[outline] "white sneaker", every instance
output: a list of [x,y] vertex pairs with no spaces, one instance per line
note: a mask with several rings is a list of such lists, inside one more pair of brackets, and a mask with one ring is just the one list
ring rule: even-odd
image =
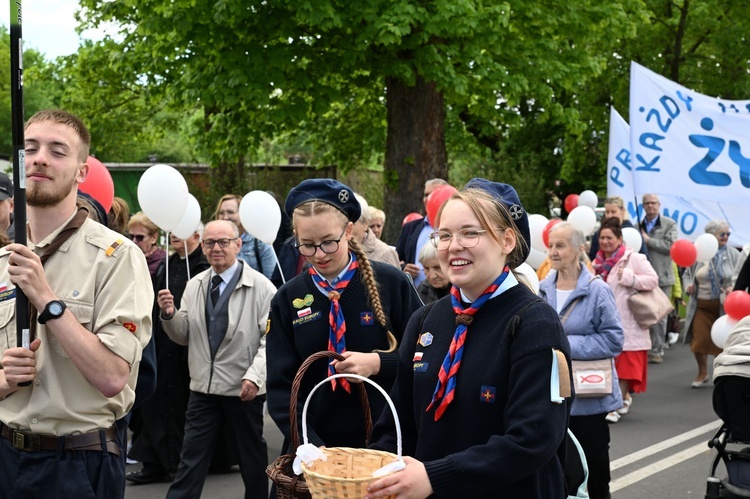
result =
[[674,332],[670,332],[669,334],[668,332],[668,343],[671,345],[675,344],[679,339],[679,333]]
[[605,418],[607,422],[612,424],[616,423],[620,420],[621,416],[616,412],[609,412]]
[[630,406],[632,405],[632,401],[633,401],[632,397],[623,401],[623,407],[622,407],[616,411],[620,416],[628,414]]

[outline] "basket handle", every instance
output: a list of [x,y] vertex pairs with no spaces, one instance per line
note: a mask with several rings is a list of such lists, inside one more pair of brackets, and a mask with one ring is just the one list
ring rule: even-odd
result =
[[332,379],[343,378],[356,379],[370,384],[378,390],[384,397],[392,412],[396,429],[397,439],[397,451],[398,459],[402,460],[402,444],[401,427],[397,412],[390,397],[383,388],[373,381],[363,376],[355,374],[335,374],[316,384],[314,388],[310,391],[303,407],[302,416],[302,422],[303,438],[304,444],[308,444],[307,427],[306,423],[307,409],[312,396],[317,389]]
[[[292,453],[300,445],[299,432],[297,423],[298,419],[297,413],[298,397],[301,384],[303,378],[310,365],[316,361],[325,358],[339,360],[345,360],[343,356],[335,352],[327,351],[320,351],[309,356],[302,364],[299,368],[292,383],[289,413],[291,429],[290,430]],[[369,441],[372,428],[372,418],[366,391],[363,384],[355,384],[359,391],[362,408],[365,419],[366,441]],[[332,377],[326,377],[324,381],[330,381]]]

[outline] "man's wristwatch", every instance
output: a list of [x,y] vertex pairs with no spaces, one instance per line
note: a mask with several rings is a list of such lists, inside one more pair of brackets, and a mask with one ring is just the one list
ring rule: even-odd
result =
[[66,308],[67,308],[65,302],[58,300],[52,300],[47,304],[42,312],[38,318],[38,323],[43,324],[50,320],[56,319],[62,316]]

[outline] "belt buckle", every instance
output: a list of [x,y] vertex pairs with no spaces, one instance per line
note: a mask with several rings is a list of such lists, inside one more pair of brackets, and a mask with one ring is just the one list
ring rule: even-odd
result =
[[30,451],[39,450],[39,437],[34,435],[28,435],[12,428],[11,433],[11,443],[14,448],[19,450],[26,451]]

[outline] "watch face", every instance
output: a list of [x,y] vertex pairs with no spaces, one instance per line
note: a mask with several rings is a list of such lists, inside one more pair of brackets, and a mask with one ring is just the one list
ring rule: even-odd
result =
[[49,308],[49,312],[54,316],[58,316],[59,315],[63,312],[63,308],[61,304],[56,302],[50,304]]

